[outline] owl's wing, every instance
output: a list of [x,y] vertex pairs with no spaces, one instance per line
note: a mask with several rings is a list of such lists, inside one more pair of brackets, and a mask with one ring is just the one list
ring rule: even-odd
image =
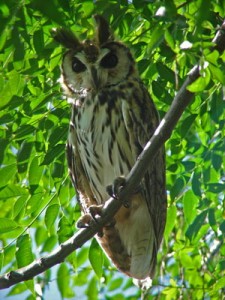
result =
[[[123,115],[126,128],[129,136],[130,144],[133,152],[134,160],[136,161],[146,144],[150,139],[159,123],[159,119],[158,114],[153,102],[144,86],[140,84],[139,88],[136,88],[134,94],[129,98],[129,102],[124,101],[123,108]],[[167,201],[166,198],[165,175],[165,165],[164,148],[162,147],[158,152],[152,162],[141,184],[144,190],[145,197],[152,220],[154,228],[156,240],[156,247],[159,248],[162,239],[165,226],[166,218]]]
[[86,213],[87,209],[90,205],[97,204],[89,185],[89,183],[85,174],[79,153],[77,150],[78,149],[77,144],[77,136],[74,124],[74,117],[76,109],[75,107],[72,107],[72,115],[71,117],[69,131],[69,135],[66,147],[68,166],[71,179],[73,185],[76,191],[76,195],[78,202],[79,202],[84,213]]

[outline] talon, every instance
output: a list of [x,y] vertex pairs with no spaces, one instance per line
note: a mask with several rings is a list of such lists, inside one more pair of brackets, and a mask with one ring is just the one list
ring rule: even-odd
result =
[[97,232],[97,236],[101,238],[102,238],[104,234],[103,235],[103,230],[104,229],[100,230]]
[[[102,211],[103,205],[91,205],[88,209],[86,214],[80,217],[78,220],[76,224],[77,228],[86,228],[90,227],[91,223],[93,220],[97,223],[98,223],[98,217],[100,217],[102,213]],[[101,229],[97,232],[97,236],[101,238],[104,236],[103,228],[105,228],[105,230],[109,229],[115,226],[116,222],[114,218],[112,218],[113,219]],[[94,227],[93,223],[92,224]]]
[[117,197],[121,189],[125,186],[126,182],[126,181],[125,177],[121,177],[123,176],[116,178],[113,183],[112,188],[113,194]]
[[88,228],[92,219],[92,216],[90,214],[86,214],[82,216],[81,216],[76,223],[76,227],[79,228]]
[[[125,186],[126,182],[126,181],[125,177],[120,176],[115,179],[112,185],[107,186],[106,189],[107,193],[112,197],[116,199],[118,198],[119,193],[124,186]],[[125,208],[129,208],[130,206],[130,201],[126,199],[127,200],[122,200],[122,202]]]
[[96,216],[101,216],[102,212],[103,205],[92,205],[88,208],[88,212],[95,221],[97,222],[97,220]]
[[109,222],[111,223],[109,223],[104,227],[109,228],[114,227],[116,223],[116,220],[114,218]]
[[117,177],[114,181],[112,185],[108,185],[106,188],[107,193],[112,197],[114,198],[118,198],[118,195],[121,189],[125,186],[126,182],[126,179],[125,178],[121,176],[122,177]]
[[97,222],[97,217],[95,216],[101,216],[101,213],[103,205],[93,205],[89,207],[87,213],[79,218],[76,224],[77,228],[85,228],[89,227],[92,220],[96,220],[94,221]]
[[125,200],[122,202],[124,207],[126,208],[130,208],[130,201],[129,200]]
[[[97,224],[98,222],[98,216],[101,216],[102,210],[103,205],[93,205],[89,207],[86,214],[79,218],[79,219],[76,224],[77,228],[86,228],[90,227],[90,224],[93,219]],[[103,235],[103,231],[102,229],[96,234],[100,237],[104,236]]]
[[110,197],[114,198],[112,185],[109,185],[106,187],[106,191]]

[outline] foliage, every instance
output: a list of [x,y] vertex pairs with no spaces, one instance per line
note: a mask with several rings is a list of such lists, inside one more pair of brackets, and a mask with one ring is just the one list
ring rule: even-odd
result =
[[[43,1],[34,0],[20,1],[7,0],[0,3],[1,20],[0,25],[0,59],[1,63],[0,92],[0,236],[1,243],[0,264],[2,273],[29,264],[32,260],[49,252],[72,235],[76,229],[75,223],[79,216],[79,210],[69,178],[65,157],[65,149],[70,111],[69,106],[61,93],[58,81],[62,50],[51,38],[49,29],[59,26],[70,27],[81,39],[92,34],[93,22],[91,16],[95,13],[102,14],[109,19],[118,37],[129,45],[137,61],[141,77],[149,89],[162,118],[189,70],[199,61],[202,68],[202,77],[189,87],[190,91],[197,93],[194,101],[184,114],[172,136],[166,145],[167,158],[168,215],[164,241],[158,257],[159,267],[147,299],[220,299],[225,290],[225,247],[224,243],[225,225],[225,207],[224,203],[225,177],[224,169],[225,165],[225,113],[224,88],[225,82],[224,67],[225,53],[220,56],[217,51],[211,51],[212,39],[225,14],[225,5],[223,0],[204,1],[200,0],[190,1],[172,0],[168,1],[134,0],[106,1],[102,0],[70,1],[57,0]],[[30,291],[26,299],[35,299],[38,290],[46,296],[51,282],[55,282],[62,298],[97,299],[137,299],[140,295],[138,288],[134,287],[131,280],[124,276],[113,267],[101,251],[97,243],[93,241],[66,259],[63,264],[25,283],[17,285],[8,291],[10,295],[19,295],[26,290]]]

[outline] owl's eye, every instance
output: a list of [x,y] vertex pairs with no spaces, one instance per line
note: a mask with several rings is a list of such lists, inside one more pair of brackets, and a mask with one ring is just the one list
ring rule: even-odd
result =
[[77,73],[83,72],[86,68],[86,67],[80,60],[75,57],[74,57],[72,61],[72,70]]
[[113,68],[117,65],[118,61],[118,59],[116,55],[112,53],[107,54],[102,60],[101,59],[100,65],[105,68]]

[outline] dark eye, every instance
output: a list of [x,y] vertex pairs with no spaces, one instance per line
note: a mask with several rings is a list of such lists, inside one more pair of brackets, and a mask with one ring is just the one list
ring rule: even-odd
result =
[[72,70],[77,73],[83,72],[86,68],[86,67],[80,60],[75,57],[74,57],[72,61]]
[[118,59],[116,55],[112,53],[110,53],[106,55],[101,61],[100,65],[105,68],[113,68],[117,65],[118,61]]

